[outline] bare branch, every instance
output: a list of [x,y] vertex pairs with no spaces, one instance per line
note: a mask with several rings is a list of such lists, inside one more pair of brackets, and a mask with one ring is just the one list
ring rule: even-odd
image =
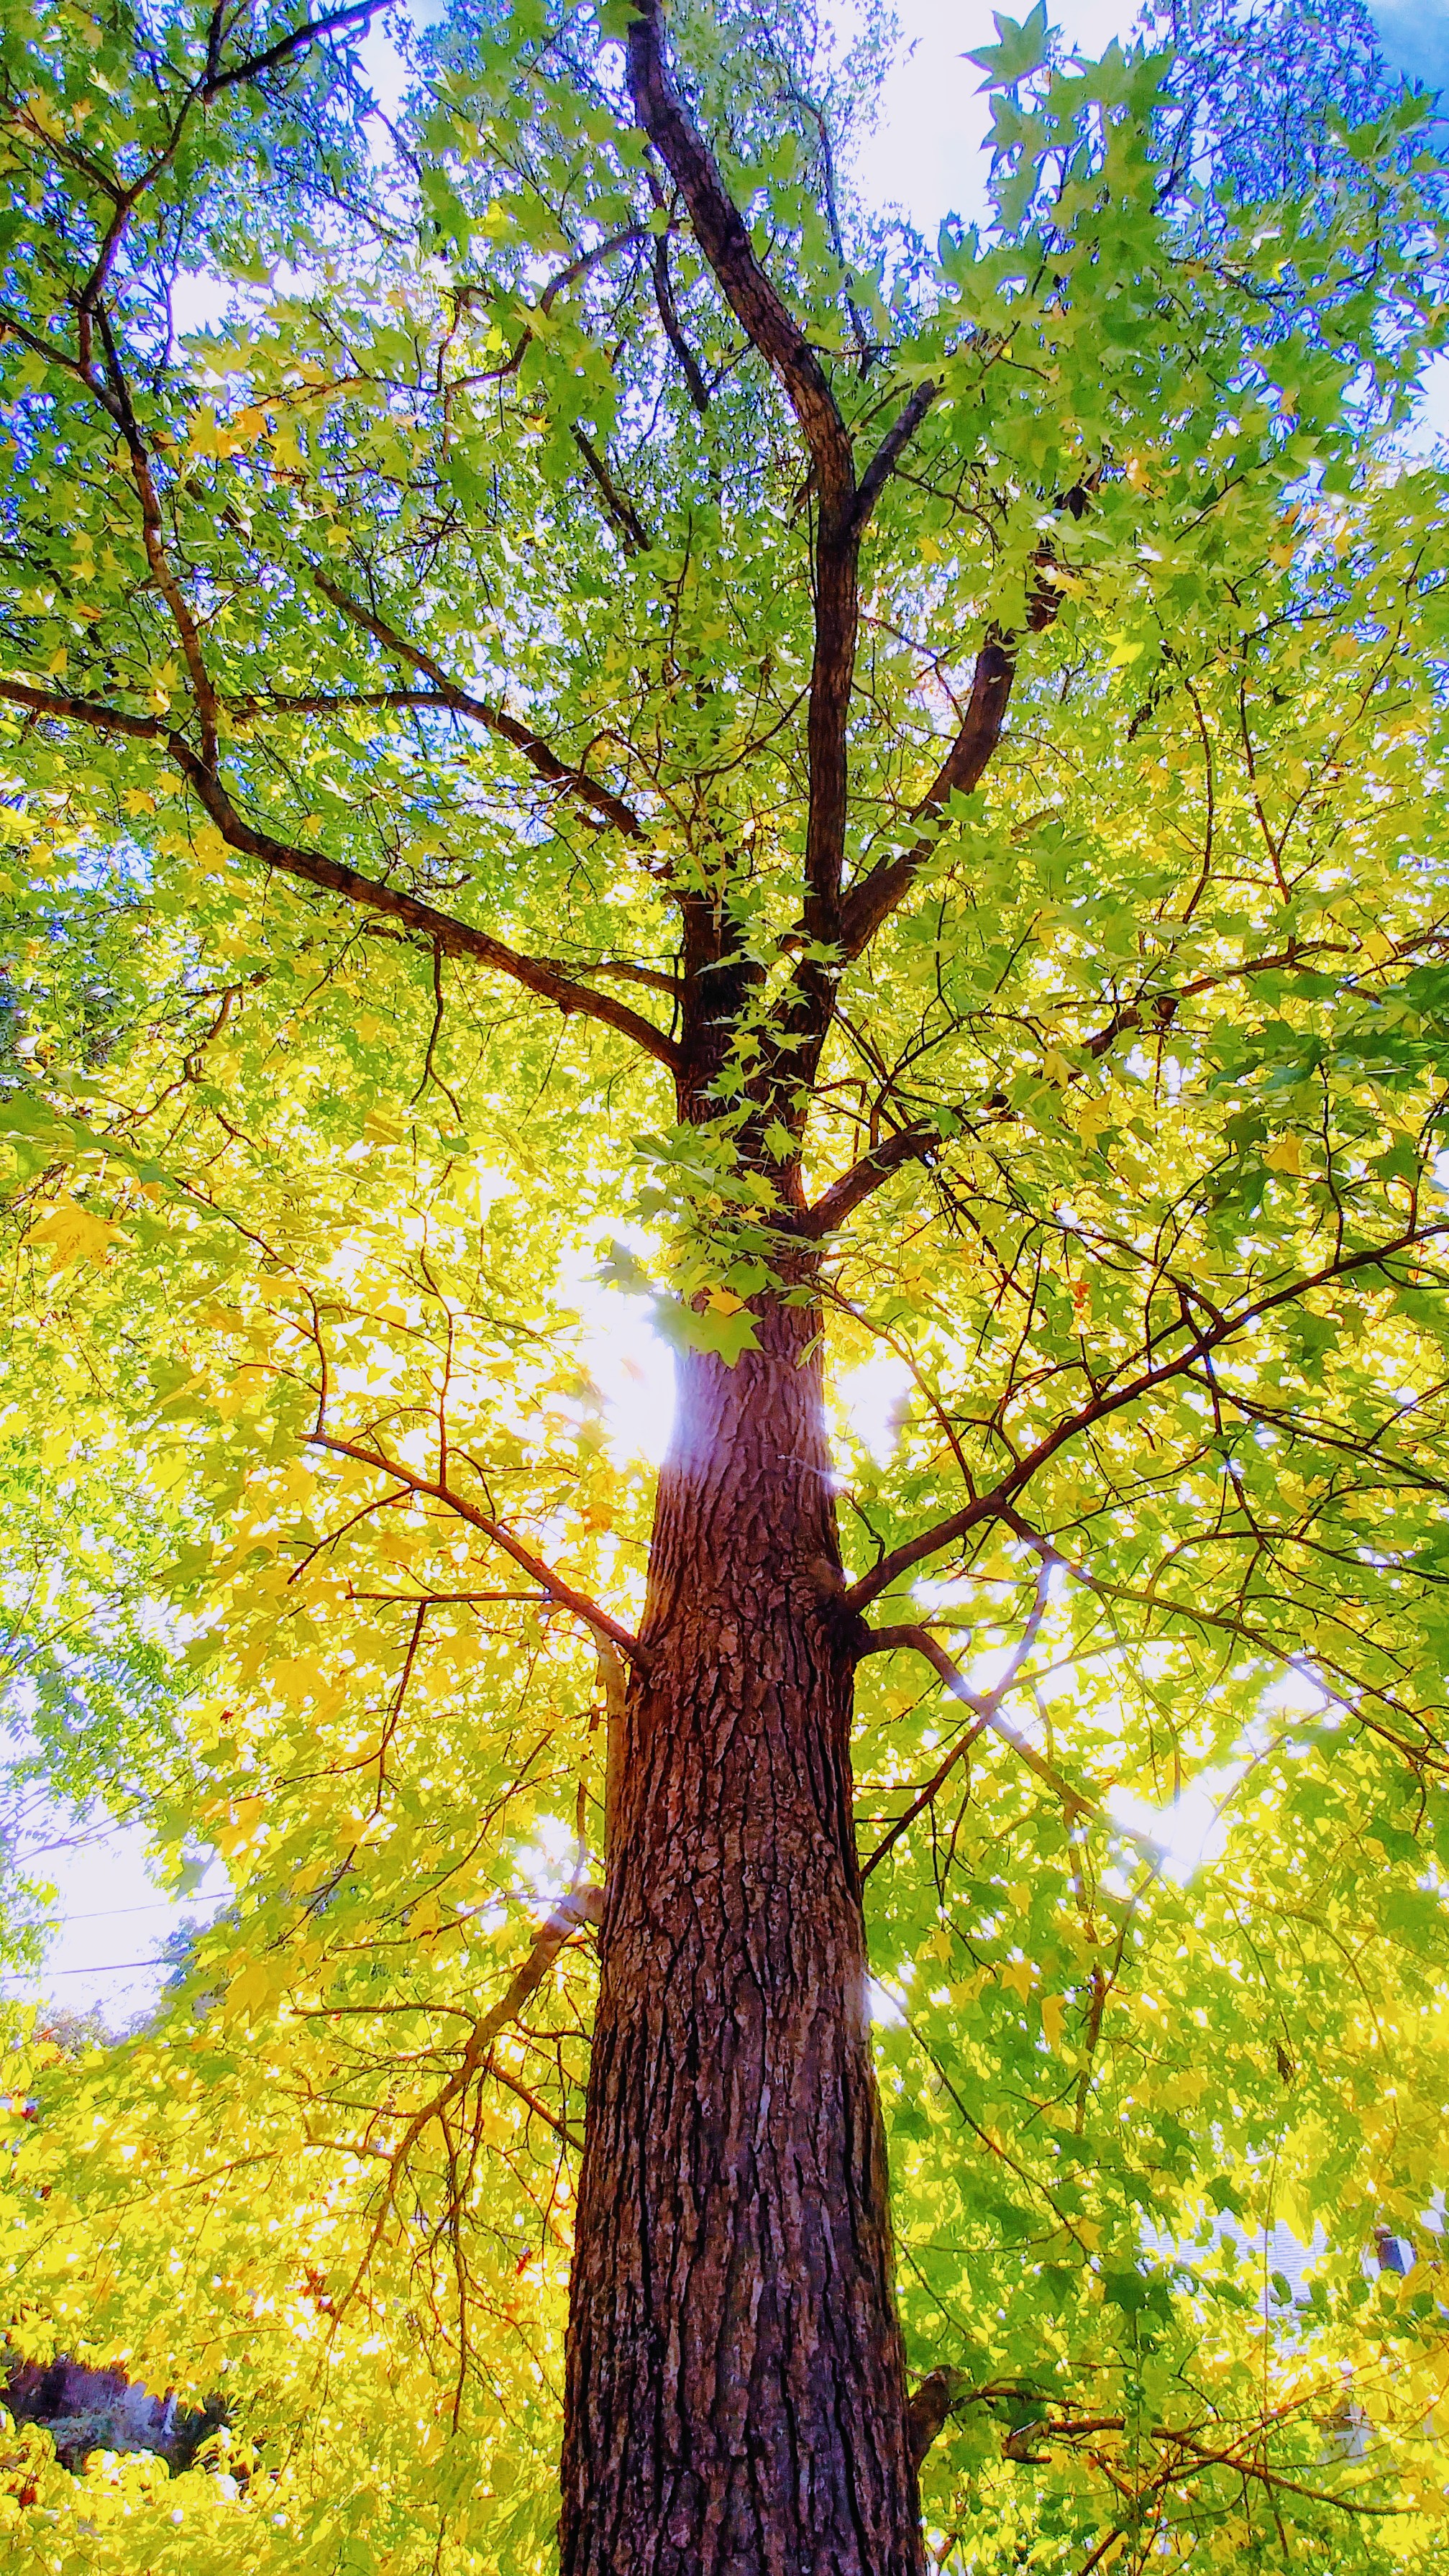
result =
[[530,728],[459,687],[430,655],[406,638],[373,611],[353,599],[320,570],[313,569],[314,586],[344,615],[375,638],[383,647],[429,677],[443,702],[519,750],[539,776],[573,796],[631,839],[644,842],[649,837],[642,823],[625,801],[581,770],[569,766]]
[[[444,955],[471,960],[504,973],[568,1015],[575,1012],[615,1029],[675,1074],[680,1051],[668,1036],[627,1004],[595,991],[549,961],[534,958],[399,889],[369,879],[344,864],[280,840],[243,820],[217,774],[206,766],[184,738],[154,719],[12,680],[0,679],[0,697],[33,713],[161,744],[193,789],[228,846],[302,882],[400,922],[429,940]],[[654,982],[653,969],[630,970],[637,981]],[[668,978],[658,977],[660,989],[673,992]],[[590,972],[624,971],[604,965]]]
[[[927,792],[912,812],[913,825],[936,820],[944,811],[953,793],[968,794],[978,783],[1000,741],[1015,671],[1015,652],[1011,641],[992,629],[978,654],[966,713],[956,737]],[[880,863],[850,888],[841,907],[840,939],[848,959],[856,958],[903,899],[934,846],[934,833],[925,833],[906,851]]]
[[573,964],[560,960],[544,961],[565,976],[609,976],[628,981],[658,992],[673,1001],[678,998],[678,978],[662,970],[645,966],[629,960],[605,958],[594,961],[580,961]]
[[604,501],[608,513],[633,551],[646,552],[650,550],[651,541],[632,503],[618,484],[606,462],[582,428],[575,424],[573,430],[574,440]]
[[298,27],[260,54],[225,72],[218,69],[219,47],[217,40],[221,11],[215,13],[212,24],[212,41],[209,47],[207,75],[200,94],[207,101],[231,87],[260,79],[265,73],[277,69],[320,38],[356,26],[364,33],[382,4],[382,0],[355,0],[355,4]]
[[900,457],[926,415],[939,389],[933,380],[925,380],[912,394],[889,431],[883,437],[860,482],[855,511],[857,528],[863,529],[870,517],[881,492]]
[[991,1491],[976,1496],[961,1509],[891,1551],[841,1596],[846,1607],[860,1612],[914,1566],[952,1544],[976,1525],[1006,1516],[1002,1507],[1014,1501],[1048,1460],[1082,1432],[1180,1377],[1203,1358],[1277,1309],[1300,1301],[1313,1290],[1367,1269],[1380,1268],[1400,1254],[1449,1234],[1449,1222],[1410,1230],[1379,1246],[1337,1258],[1318,1271],[1251,1300],[1230,1314],[1221,1314],[1188,1341],[1182,1352],[1116,1388],[1102,1391],[1088,1404],[1062,1419]]
[[[983,1698],[971,1691],[950,1654],[923,1626],[904,1625],[876,1631],[869,1652],[907,1646],[926,1658],[952,1693],[977,1714],[977,1725],[954,1749],[950,1760],[940,1768],[943,1779],[980,1731],[990,1729],[1017,1754],[1022,1763],[1045,1783],[1073,1816],[1089,1817],[1113,1831],[1119,1831],[1096,1802],[1078,1789],[999,1715],[999,1704],[1010,1682]],[[910,1811],[894,1825],[862,1871],[865,1877],[935,1792],[935,1783],[928,1792],[922,1792]],[[1045,1595],[1043,1586],[1012,1668],[1013,1681],[1039,1626]],[[1156,1845],[1143,1844],[1156,1860],[1159,1856]]]
[[167,727],[159,720],[108,707],[100,702],[37,688],[15,680],[0,679],[0,697],[33,713],[139,739],[167,741]]
[[[862,1885],[882,1862],[923,1811],[932,1804],[954,1769],[972,1748],[986,1728],[984,1715],[960,1737],[936,1771],[900,1817],[896,1819],[861,1868]],[[920,1632],[901,1628],[877,1631],[877,1641],[863,1651],[874,1652],[896,1644],[918,1645]]]
[[155,586],[166,605],[181,644],[201,733],[202,757],[209,767],[215,765],[218,734],[218,702],[202,650],[200,633],[168,557],[163,540],[163,522],[147,444],[136,418],[129,389],[104,306],[96,306],[115,413],[125,444],[141,516],[144,549]]
[[490,2059],[487,2071],[494,2080],[510,2091],[577,2153],[582,2155],[584,2144],[582,2136],[547,2107],[521,2079],[500,2065],[495,2057]]
[[[820,942],[834,941],[847,821],[847,727],[859,618],[857,566],[859,535],[852,442],[823,366],[756,258],[743,217],[724,186],[717,164],[685,108],[666,67],[661,0],[639,0],[628,35],[628,77],[636,115],[682,192],[700,246],[728,304],[782,385],[811,452],[819,511],[815,559],[815,638],[808,721],[809,791],[805,860],[807,938]],[[810,1015],[819,1031],[829,1025],[830,986],[811,968],[796,979],[809,991]]]
[[403,1489],[439,1502],[493,1541],[555,1601],[581,1619],[597,1635],[604,1635],[636,1664],[642,1662],[643,1650],[638,1639],[600,1606],[571,1585],[531,1552],[515,1535],[449,1487],[416,1474],[399,1463],[361,1445],[319,1430],[307,1435],[307,1444],[343,1456],[386,1476]]
[[710,395],[701,370],[684,334],[674,296],[668,261],[667,240],[662,234],[654,239],[653,276],[656,303],[662,327],[679,361],[696,411],[703,417],[710,410]]
[[670,1038],[628,1005],[579,983],[542,960],[532,958],[403,891],[365,877],[343,863],[281,841],[244,821],[215,773],[207,769],[180,736],[168,737],[169,755],[180,768],[228,845],[282,873],[400,922],[426,937],[444,955],[472,960],[501,972],[567,1014],[576,1012],[613,1028],[675,1073],[680,1053]]
[[603,1889],[593,1885],[574,1888],[560,1900],[537,1933],[527,1955],[513,1977],[505,1993],[476,2026],[479,2055],[487,2054],[502,2031],[516,2020],[553,1965],[564,1944],[585,1922],[597,1926],[602,1919]]
[[[538,312],[548,316],[558,295],[583,278],[620,248],[642,242],[647,236],[643,227],[631,223],[594,245],[557,273],[539,298]],[[526,324],[508,357],[497,366],[457,380],[464,385],[502,381],[516,374],[530,345],[537,335],[533,323]],[[478,290],[464,285],[457,290],[460,304],[471,302]]]
[[926,1657],[950,1691],[970,1709],[978,1722],[952,1747],[935,1774],[888,1831],[861,1870],[862,1882],[873,1872],[926,1806],[931,1804],[947,1778],[985,1729],[991,1729],[1053,1790],[1069,1813],[1108,1822],[1094,1802],[1080,1794],[999,1715],[1001,1705],[1014,1687],[1039,1632],[1049,1597],[1051,1566],[1044,1562],[1039,1570],[1032,1607],[1004,1674],[988,1695],[973,1693],[953,1659],[923,1625],[902,1625],[872,1632],[860,1651],[865,1654],[906,1647]]

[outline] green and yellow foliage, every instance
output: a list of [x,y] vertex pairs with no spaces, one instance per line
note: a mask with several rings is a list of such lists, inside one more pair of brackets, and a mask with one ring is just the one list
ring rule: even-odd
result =
[[[0,2445],[5,2565],[94,2576],[518,2576],[551,2563],[566,2279],[596,1953],[579,1918],[515,2018],[497,2016],[550,1908],[601,1859],[611,1655],[570,1597],[639,1619],[656,1469],[616,1320],[738,1351],[771,1263],[771,1197],[734,1153],[750,1075],[799,967],[811,493],[787,408],[722,303],[627,107],[613,10],[462,11],[427,40],[394,144],[367,118],[345,12],[336,31],[231,84],[297,23],[277,12],[4,3],[3,620],[8,1582],[32,1736],[58,1793],[144,1815],[171,1885],[214,1849],[236,1893],[136,2036],[74,2058],[10,2013],[0,2258],[13,2349],[73,2353],[229,2408],[230,2429],[187,2474],[99,2454],[76,2480],[26,2427]],[[807,28],[716,5],[672,13],[703,129],[869,451],[913,386],[939,390],[868,534],[851,767],[853,880],[925,831],[910,894],[846,972],[805,1129],[809,1198],[894,1134],[929,1132],[833,1234],[825,1272],[845,1551],[883,1626],[933,1619],[989,1713],[972,1717],[906,1648],[862,1664],[855,1759],[904,2317],[913,2369],[955,2373],[924,2496],[941,2567],[1444,2567],[1445,2280],[1435,2252],[1449,2102],[1445,1192],[1444,472],[1396,449],[1418,368],[1442,337],[1411,117],[1366,134],[1326,229],[1286,205],[1203,232],[1158,186],[1155,58],[1043,69],[1033,20],[996,57],[1000,226],[907,251],[845,203],[849,259],[831,234],[808,99],[848,126],[872,50],[826,77]],[[714,890],[761,968],[706,1127],[677,1128],[666,1070],[679,888]],[[988,630],[1019,637],[1010,723],[981,788],[915,825]],[[225,283],[214,328],[175,334],[167,295],[197,273]]]

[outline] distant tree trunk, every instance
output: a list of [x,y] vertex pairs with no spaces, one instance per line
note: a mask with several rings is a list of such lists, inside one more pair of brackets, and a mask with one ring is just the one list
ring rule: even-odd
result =
[[571,2305],[562,2533],[564,2576],[917,2576],[923,2565],[892,2272],[883,2136],[870,2049],[863,1917],[853,1835],[849,1742],[853,1649],[827,1579],[839,1561],[813,1310],[769,1305],[757,1320],[762,1348],[731,1367],[695,1354],[680,1362],[676,1431],[660,1484],[644,1633],[649,1669],[632,1683],[609,1871]]

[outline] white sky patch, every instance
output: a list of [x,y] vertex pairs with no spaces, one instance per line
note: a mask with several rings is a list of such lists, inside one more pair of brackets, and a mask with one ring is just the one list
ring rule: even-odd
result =
[[179,1900],[162,1891],[151,1872],[145,1829],[96,1813],[79,1821],[56,1808],[34,1813],[17,1839],[13,1857],[26,1874],[55,1888],[54,1931],[43,1967],[33,1979],[8,1974],[5,1987],[12,2000],[43,2001],[82,2014],[97,2004],[114,2030],[154,2007],[172,1963],[160,1956],[166,1936],[186,1923],[208,1924],[232,1894],[225,1869],[213,1856],[200,1865],[196,1886]]
[[1115,1823],[1153,1842],[1163,1853],[1163,1875],[1177,1885],[1185,1886],[1200,1868],[1219,1858],[1226,1847],[1229,1827],[1222,1811],[1241,1775],[1241,1765],[1230,1769],[1205,1772],[1166,1807],[1156,1809],[1118,1785],[1109,1790],[1105,1803]]
[[[873,2023],[889,2027],[902,2027],[907,2019],[904,2005],[880,1979],[870,1976],[866,1982],[869,2017]],[[899,1972],[903,1982],[910,1963]]]
[[881,1352],[837,1381],[836,1394],[852,1433],[879,1466],[890,1464],[900,1440],[904,1411],[910,1396],[913,1381],[904,1362],[893,1352]]
[[573,1885],[577,1875],[578,1847],[573,1827],[561,1818],[543,1817],[538,1820],[535,1841],[517,1855],[517,1875],[521,1885],[529,1890],[544,1910],[553,1906]]
[[[1004,1678],[1018,1651],[1018,1641],[1013,1637],[999,1646],[987,1649],[965,1661],[958,1652],[956,1657],[971,1688],[984,1696],[994,1691]],[[1012,1721],[1021,1731],[1025,1722],[1020,1712],[1015,1712]]]
[[[388,22],[392,13],[379,10],[356,49],[376,105],[388,118],[396,120],[402,104],[408,77],[401,53],[391,35]],[[405,12],[398,12],[415,28],[427,27],[438,13],[428,7],[425,0],[414,0]]]
[[1287,1715],[1322,1716],[1330,1705],[1328,1696],[1311,1672],[1293,1665],[1279,1678],[1265,1688],[1259,1702],[1261,1711],[1272,1716]]
[[[963,55],[997,42],[991,6],[980,0],[899,0],[902,51],[883,88],[877,125],[856,156],[855,177],[862,193],[872,204],[897,204],[931,244],[948,212],[979,223],[986,215],[987,156],[982,148],[990,120],[989,101],[979,92],[984,73]],[[1063,30],[1069,45],[1095,58],[1115,36],[1126,38],[1136,13],[1129,0],[1063,0],[1047,13]]]
[[[651,1301],[602,1282],[594,1273],[594,1254],[578,1253],[561,1267],[561,1295],[579,1312],[584,1325],[582,1360],[602,1399],[606,1445],[611,1461],[623,1469],[641,1460],[656,1468],[662,1466],[672,1430],[675,1402],[674,1360],[670,1347],[654,1327]],[[641,1242],[629,1244],[646,1263],[653,1248]]]
[[173,283],[170,297],[174,331],[178,337],[219,330],[232,304],[234,289],[229,281],[207,272],[180,272]]
[[657,1469],[664,1461],[672,1431],[675,1403],[674,1359],[670,1349],[655,1330],[647,1303],[601,1288],[595,1310],[588,1318],[588,1364],[604,1398],[607,1441],[610,1455],[621,1466],[641,1459]]

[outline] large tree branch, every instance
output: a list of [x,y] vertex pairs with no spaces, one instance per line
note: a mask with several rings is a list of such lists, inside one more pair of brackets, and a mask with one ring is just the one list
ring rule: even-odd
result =
[[182,648],[200,728],[202,755],[208,766],[215,766],[218,735],[218,702],[203,653],[200,632],[166,552],[160,503],[151,469],[150,452],[135,415],[129,387],[104,305],[97,302],[95,311],[100,330],[116,418],[127,450],[141,518],[143,542],[152,580],[169,613]]
[[571,434],[599,491],[607,512],[630,548],[637,553],[650,551],[651,540],[632,502],[620,486],[603,456],[580,426],[575,422]]
[[998,1518],[1053,1456],[1084,1432],[1182,1376],[1206,1356],[1280,1307],[1297,1303],[1315,1289],[1367,1269],[1380,1268],[1398,1256],[1449,1233],[1449,1222],[1408,1231],[1381,1246],[1342,1256],[1315,1272],[1245,1303],[1234,1312],[1217,1315],[1207,1328],[1195,1334],[1180,1354],[1101,1394],[1060,1421],[992,1490],[977,1495],[959,1511],[934,1524],[890,1552],[840,1596],[845,1607],[858,1613],[918,1564],[965,1536],[972,1528]]
[[680,364],[695,409],[702,418],[710,411],[710,394],[702,372],[684,334],[673,290],[668,261],[667,239],[661,234],[654,241],[653,276],[656,304],[662,326]]
[[224,15],[220,7],[214,12],[207,75],[197,94],[208,101],[231,87],[261,79],[266,73],[278,69],[320,38],[355,26],[365,33],[372,17],[377,14],[383,0],[356,0],[356,5],[347,6],[294,29],[263,52],[224,72],[219,65],[219,33]]
[[[1015,655],[1011,640],[992,630],[977,655],[970,696],[963,722],[931,785],[911,813],[914,825],[936,821],[954,793],[967,794],[978,784],[1001,738],[1015,670]],[[903,900],[934,847],[934,832],[925,832],[908,849],[877,865],[851,887],[841,906],[840,940],[848,960],[859,956],[885,920]]]
[[441,701],[518,749],[540,777],[567,793],[633,840],[646,841],[649,836],[642,822],[623,799],[584,772],[563,762],[534,730],[460,687],[429,654],[406,638],[373,611],[350,596],[320,570],[313,569],[313,584],[330,603],[390,652],[430,678]]
[[643,1653],[639,1640],[593,1600],[569,1584],[510,1531],[447,1486],[420,1475],[379,1452],[320,1430],[307,1435],[307,1444],[350,1459],[385,1476],[405,1490],[438,1502],[480,1531],[525,1571],[551,1599],[577,1616],[597,1636],[602,1635],[637,1664]]
[[567,1014],[576,1012],[614,1028],[675,1074],[680,1053],[668,1035],[626,1004],[578,982],[548,962],[522,954],[501,941],[403,891],[365,877],[343,863],[281,841],[243,820],[215,772],[209,770],[179,735],[169,736],[168,750],[228,846],[302,882],[400,922],[426,938],[442,954],[491,966]]
[[1012,1748],[1024,1765],[1052,1789],[1074,1820],[1081,1815],[1111,1825],[1095,1802],[1076,1788],[1000,1715],[1001,1706],[1011,1692],[1036,1641],[1049,1600],[1052,1567],[1044,1560],[1039,1570],[1032,1607],[1004,1673],[988,1695],[972,1691],[952,1657],[922,1624],[899,1625],[870,1633],[861,1653],[877,1653],[905,1646],[927,1658],[949,1690],[971,1711],[977,1723],[951,1748],[933,1776],[896,1821],[862,1867],[862,1881],[870,1875],[933,1799],[984,1729],[990,1729]]
[[883,437],[860,482],[855,509],[857,529],[863,529],[869,519],[881,492],[905,449],[926,415],[939,389],[933,380],[927,379],[916,388],[891,427]]
[[[844,853],[847,804],[846,734],[859,618],[857,568],[860,528],[851,438],[823,367],[756,257],[745,222],[675,88],[666,62],[661,0],[640,0],[628,36],[628,78],[636,114],[684,196],[698,242],[726,301],[780,381],[810,449],[819,513],[815,558],[815,640],[808,719],[809,791],[805,862],[807,935],[814,941],[833,942]],[[813,1016],[822,1027],[828,1023],[830,988],[819,978],[810,998]]]
[[[1077,1789],[1060,1771],[999,1715],[999,1703],[1010,1681],[983,1698],[972,1691],[948,1652],[923,1626],[905,1625],[875,1631],[866,1651],[877,1652],[906,1646],[930,1662],[947,1688],[976,1715],[977,1723],[954,1747],[934,1778],[890,1830],[862,1868],[862,1879],[870,1873],[935,1795],[953,1767],[985,1728],[992,1730],[1057,1797],[1075,1820],[1086,1817],[1138,1843],[1156,1858],[1159,1848],[1117,1826],[1094,1799]],[[1040,1621],[1043,1600],[1033,1612],[1029,1632],[1013,1661],[1013,1679]]]
[[941,1130],[932,1123],[900,1129],[859,1160],[811,1205],[799,1220],[798,1232],[816,1241],[834,1230],[895,1171],[911,1160],[925,1159],[942,1143]]
[[169,731],[161,720],[115,709],[97,701],[39,688],[8,678],[0,678],[0,698],[34,713],[84,725],[92,729],[140,739],[165,742]]
[[666,63],[662,0],[639,0],[627,39],[629,88],[638,120],[680,188],[701,248],[730,307],[780,381],[809,445],[823,504],[844,519],[854,499],[854,471],[850,439],[823,367],[756,257],[744,219],[728,193],[716,163],[676,90]]
[[[288,876],[402,923],[447,956],[469,959],[503,973],[565,1013],[591,1017],[627,1037],[675,1074],[680,1051],[667,1035],[629,1005],[593,990],[550,961],[530,957],[402,890],[370,879],[325,855],[288,844],[243,819],[219,778],[182,737],[157,720],[9,679],[0,679],[0,698],[39,715],[157,743],[185,777],[228,846]],[[672,991],[666,979],[640,968],[636,979]],[[611,972],[607,963],[588,971]]]

